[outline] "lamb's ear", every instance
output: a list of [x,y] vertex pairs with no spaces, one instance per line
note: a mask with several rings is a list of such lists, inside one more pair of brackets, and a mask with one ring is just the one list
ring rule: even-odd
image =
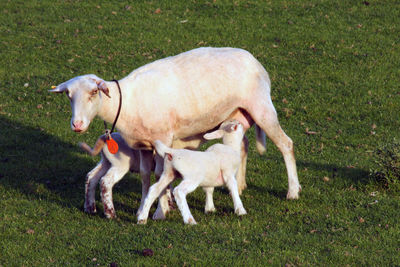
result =
[[230,124],[223,125],[222,130],[223,128],[226,132],[230,133],[237,130],[238,126],[238,124],[236,123],[228,123]]
[[220,129],[217,130],[209,133],[208,133],[203,136],[204,139],[208,140],[219,139],[223,137],[224,133],[224,131]]
[[90,78],[91,79],[95,82],[98,88],[98,90],[101,90],[104,94],[110,98],[112,97],[109,94],[109,89],[106,84],[104,80],[100,78],[95,75],[91,75]]
[[57,93],[62,93],[67,90],[67,85],[66,87],[65,83],[63,83],[57,86],[52,86],[51,88],[53,89],[47,91],[50,91],[48,92]]

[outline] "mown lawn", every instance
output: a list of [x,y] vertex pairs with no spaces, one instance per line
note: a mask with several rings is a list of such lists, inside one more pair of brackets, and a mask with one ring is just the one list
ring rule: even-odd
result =
[[[63,266],[208,265],[345,266],[400,266],[400,193],[378,184],[369,174],[374,167],[375,148],[400,139],[400,3],[396,1],[344,1],[241,1],[81,1],[3,1],[0,7],[0,266]],[[83,212],[84,186],[85,175],[100,158],[90,158],[78,149],[77,143],[82,140],[92,145],[102,132],[102,122],[96,119],[87,133],[80,135],[71,132],[69,124],[71,113],[67,97],[48,93],[50,87],[82,74],[93,73],[107,80],[122,78],[136,68],[160,58],[177,54],[200,46],[237,47],[247,49],[264,65],[271,77],[273,98],[283,129],[294,140],[299,177],[303,190],[298,201],[286,201],[287,177],[282,156],[269,140],[266,155],[260,157],[255,151],[253,130],[249,130],[250,148],[247,175],[248,188],[243,193],[242,200],[248,213],[243,219],[235,216],[227,189],[217,189],[214,196],[217,213],[210,215],[203,214],[204,194],[200,188],[188,197],[192,212],[199,224],[193,227],[184,225],[178,210],[173,211],[166,221],[149,221],[146,226],[136,225],[135,213],[140,203],[140,180],[138,175],[129,174],[113,190],[118,219],[110,221],[103,216],[100,200],[98,204],[99,214],[90,216]],[[142,256],[143,249],[152,249],[154,256]]]

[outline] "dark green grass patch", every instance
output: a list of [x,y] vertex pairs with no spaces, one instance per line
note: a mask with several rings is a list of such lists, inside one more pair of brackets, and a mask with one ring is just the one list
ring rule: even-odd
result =
[[[200,265],[239,265],[258,266],[273,265],[396,266],[400,264],[399,192],[382,187],[369,172],[376,166],[376,148],[400,137],[400,45],[399,30],[400,4],[394,1],[137,1],[133,2],[105,1],[0,1],[0,266],[71,266]],[[114,200],[118,219],[110,221],[103,217],[101,203],[97,202],[98,214],[90,216],[83,212],[85,174],[100,160],[83,154],[76,145],[81,140],[92,145],[102,132],[102,121],[95,120],[86,134],[78,135],[72,132],[69,125],[71,111],[66,97],[47,93],[48,89],[77,75],[93,73],[107,80],[122,78],[138,67],[160,58],[177,54],[201,46],[228,46],[244,48],[257,57],[270,74],[272,85],[272,95],[283,129],[294,140],[299,178],[303,188],[300,199],[296,201],[286,201],[287,177],[282,156],[269,140],[266,155],[260,156],[255,151],[253,130],[249,130],[250,147],[247,175],[248,187],[241,197],[248,214],[241,219],[234,215],[232,201],[226,189],[216,189],[215,198],[216,214],[204,214],[204,194],[200,188],[187,198],[198,226],[184,226],[179,211],[173,210],[166,221],[149,221],[146,226],[136,225],[135,212],[139,206],[141,187],[139,175],[129,174],[114,188]],[[143,249],[152,249],[153,256],[143,256]]]

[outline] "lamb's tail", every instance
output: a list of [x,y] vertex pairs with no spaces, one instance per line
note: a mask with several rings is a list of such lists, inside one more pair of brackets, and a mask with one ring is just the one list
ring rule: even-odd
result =
[[161,140],[156,140],[155,143],[155,149],[158,154],[162,157],[164,158],[165,156],[165,154],[170,154],[172,153],[172,149],[167,146],[160,141]]
[[79,142],[78,146],[92,156],[94,156],[98,155],[103,148],[104,147],[106,138],[105,135],[101,135],[96,142],[95,147],[94,145],[93,150],[90,146],[83,142]]
[[256,146],[257,150],[260,155],[264,154],[266,151],[266,135],[264,131],[256,124],[255,126],[256,140]]

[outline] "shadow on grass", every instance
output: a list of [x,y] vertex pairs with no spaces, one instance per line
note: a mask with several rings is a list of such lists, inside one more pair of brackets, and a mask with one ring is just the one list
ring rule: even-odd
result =
[[[373,182],[373,178],[369,174],[369,172],[363,169],[350,166],[339,166],[332,164],[324,164],[297,160],[296,162],[298,171],[299,170],[307,169],[315,171],[321,171],[327,175],[331,180],[338,179],[348,184],[349,183],[356,187],[359,185],[364,185],[369,184]],[[259,186],[252,184],[248,182],[248,187],[255,190],[259,192],[267,193],[277,198],[282,199],[286,199],[287,188],[283,190],[275,189],[268,189],[268,186]],[[271,157],[270,159],[276,162],[278,159],[279,161],[278,157]],[[287,180],[281,182],[287,184]],[[283,161],[283,157],[279,159]],[[302,182],[300,177],[300,183]]]
[[[0,116],[0,185],[8,191],[8,189],[15,190],[26,196],[30,199],[41,200],[48,200],[56,203],[64,207],[73,208],[83,210],[84,194],[84,187],[86,174],[95,166],[95,163],[87,158],[79,156],[82,152],[77,145],[65,142],[56,137],[47,134],[39,128],[27,127],[9,120]],[[141,192],[141,183],[139,177],[124,179],[119,183],[117,189],[118,193],[129,194],[133,192],[139,196]],[[99,203],[100,200],[97,193],[96,197]],[[115,203],[117,208],[120,203]]]
[[[16,190],[31,199],[43,199],[52,201],[64,207],[75,208],[83,211],[85,175],[96,165],[87,158],[78,156],[82,151],[74,144],[67,143],[56,137],[47,134],[37,128],[27,127],[11,121],[5,117],[0,117],[0,184],[7,190],[8,188]],[[322,164],[310,162],[298,161],[298,169],[304,169],[319,170],[330,173],[332,178],[337,179],[348,180],[356,185],[360,183],[365,184],[370,182],[368,171],[356,168],[342,167],[330,164]],[[113,190],[124,197],[133,193],[138,196],[136,201],[140,203],[141,183],[138,174],[133,175],[137,177],[125,177]],[[283,200],[286,196],[286,190],[276,190],[254,185],[248,182],[249,187],[263,193],[268,193]],[[138,207],[134,207],[115,201],[117,212],[121,208],[130,213],[134,213]],[[204,205],[202,200],[191,208],[203,211]],[[100,200],[97,193],[97,204]],[[222,189],[225,194],[229,192]]]
[[329,174],[328,176],[333,179],[339,178],[343,180],[347,180],[352,183],[357,184],[366,184],[370,183],[373,179],[369,176],[369,172],[363,169],[358,168],[351,166],[344,166],[344,167],[331,164],[325,164],[315,163],[311,162],[297,161],[298,167],[300,170],[305,168],[315,170],[321,170]]

